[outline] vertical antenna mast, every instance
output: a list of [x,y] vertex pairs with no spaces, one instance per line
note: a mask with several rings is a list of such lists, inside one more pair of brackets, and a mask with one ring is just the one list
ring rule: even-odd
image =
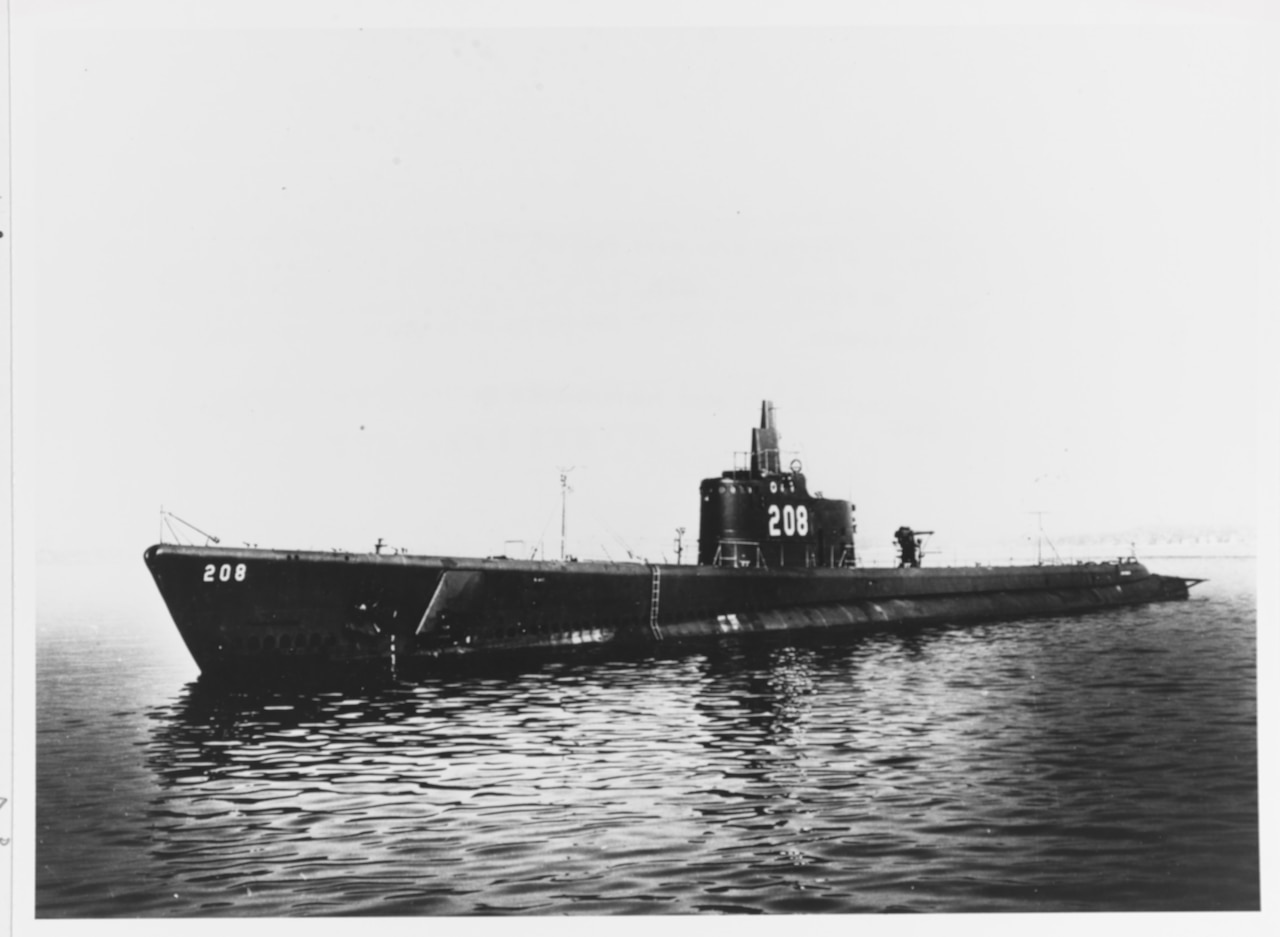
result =
[[573,467],[564,468],[560,466],[561,501],[562,499],[561,527],[560,560],[564,562],[566,555],[565,551],[566,535],[567,503],[567,494],[572,490],[567,483],[568,473],[572,471]]
[[1034,514],[1037,518],[1037,565],[1042,565],[1042,545],[1043,531],[1042,520],[1044,511],[1032,511],[1028,513]]
[[[1044,536],[1043,527],[1043,516],[1047,513],[1051,513],[1046,511],[1030,511],[1037,516],[1038,529],[1037,532],[1037,565],[1043,565],[1042,554],[1042,545],[1048,538]],[[1058,554],[1052,541],[1048,541],[1055,558],[1060,564],[1061,558]]]

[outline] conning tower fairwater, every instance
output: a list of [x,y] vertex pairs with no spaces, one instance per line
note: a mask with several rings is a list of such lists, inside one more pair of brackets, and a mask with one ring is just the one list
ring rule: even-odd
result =
[[719,478],[704,479],[700,485],[701,505],[698,561],[700,565],[770,568],[815,568],[852,567],[855,562],[853,506],[847,501],[810,496],[799,460],[792,460],[787,471],[783,471],[773,404],[763,401],[760,426],[753,430],[749,467],[724,471]]

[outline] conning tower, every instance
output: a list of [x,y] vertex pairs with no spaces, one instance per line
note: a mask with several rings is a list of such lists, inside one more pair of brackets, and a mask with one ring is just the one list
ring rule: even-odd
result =
[[847,501],[810,496],[799,460],[792,460],[787,471],[783,471],[772,402],[763,401],[760,428],[753,429],[749,467],[730,470],[702,482],[698,563],[702,565],[775,568],[851,567],[855,563],[853,506]]

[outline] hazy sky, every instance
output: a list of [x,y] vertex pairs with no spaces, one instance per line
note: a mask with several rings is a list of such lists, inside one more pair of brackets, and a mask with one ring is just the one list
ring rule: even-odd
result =
[[907,27],[586,29],[32,29],[14,53],[15,95],[13,162],[24,241],[14,246],[25,425],[18,475],[38,547],[84,549],[131,562],[157,537],[160,505],[239,545],[368,549],[377,537],[419,553],[494,554],[514,539],[558,552],[558,466],[572,466],[571,550],[668,554],[677,525],[697,539],[697,481],[732,466],[766,397],[776,402],[784,449],[798,451],[814,488],[858,503],[862,541],[879,546],[900,523],[939,530],[947,548],[1034,532],[1036,509],[1058,536],[1156,526],[1253,525],[1256,515],[1260,237],[1265,177],[1263,45],[1248,28],[1205,26],[1041,27],[940,25]]

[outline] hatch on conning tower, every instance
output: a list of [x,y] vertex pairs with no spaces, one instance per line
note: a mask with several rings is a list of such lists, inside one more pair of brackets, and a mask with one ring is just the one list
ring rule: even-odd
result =
[[800,567],[804,568],[854,566],[853,507],[846,501],[810,496],[799,460],[792,460],[788,471],[783,471],[773,403],[762,401],[760,426],[753,429],[749,469],[736,468],[702,482],[698,564],[754,568]]

